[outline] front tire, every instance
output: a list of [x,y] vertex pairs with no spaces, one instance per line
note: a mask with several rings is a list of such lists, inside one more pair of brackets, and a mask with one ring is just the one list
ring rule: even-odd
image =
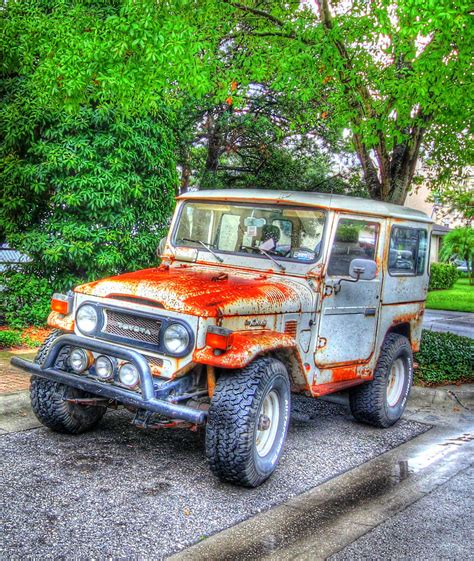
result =
[[[74,399],[89,398],[94,396],[78,389],[36,376],[31,376],[30,397],[33,411],[40,422],[45,426],[56,432],[72,434],[79,434],[94,428],[106,412],[106,407],[98,406],[86,406],[65,401],[65,399]],[[42,365],[54,341],[64,333],[56,329],[47,338],[36,355],[35,362]],[[59,352],[58,362],[62,361],[62,367],[66,366],[69,350]]]
[[274,471],[281,455],[289,424],[291,395],[288,375],[285,367],[280,361],[270,358],[258,358],[242,370],[222,374],[218,379],[210,407],[206,432],[206,453],[211,469],[221,480],[249,487],[257,487],[267,479]]
[[411,347],[407,338],[401,335],[392,333],[387,336],[383,344],[379,359],[374,372],[374,377],[371,381],[352,389],[349,394],[351,411],[356,420],[378,427],[386,428],[396,423],[401,417],[404,411],[413,380],[413,356]]

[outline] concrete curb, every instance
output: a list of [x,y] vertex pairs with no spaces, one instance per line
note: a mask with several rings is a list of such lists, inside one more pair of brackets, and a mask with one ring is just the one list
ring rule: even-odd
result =
[[435,388],[431,388],[415,386],[412,387],[408,403],[408,409],[423,407],[438,408],[445,408],[460,407],[464,409],[474,411],[474,384],[464,384],[459,386],[453,385],[442,386]]
[[0,395],[0,416],[14,414],[19,412],[22,410],[31,410],[30,400],[29,395],[29,390]]
[[[407,405],[408,410],[424,408],[448,410],[452,410],[456,408],[474,411],[474,384],[464,384],[459,386],[453,385],[442,386],[435,388],[415,386],[411,388],[410,394]],[[331,402],[344,405],[349,405],[348,392],[341,392],[320,398]]]

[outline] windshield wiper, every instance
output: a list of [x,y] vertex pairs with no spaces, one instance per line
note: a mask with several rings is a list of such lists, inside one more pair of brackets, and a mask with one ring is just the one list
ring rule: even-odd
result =
[[196,240],[188,238],[181,238],[181,240],[194,243],[198,243],[204,247],[206,249],[222,264],[223,260],[210,246],[210,244],[205,243],[200,240]]
[[274,263],[275,263],[280,270],[285,271],[286,271],[286,268],[269,254],[267,251],[259,247],[255,247],[242,245],[241,247],[245,249],[257,250],[264,255]]

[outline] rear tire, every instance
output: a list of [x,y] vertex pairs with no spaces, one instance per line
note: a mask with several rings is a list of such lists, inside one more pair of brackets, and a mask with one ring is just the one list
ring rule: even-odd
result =
[[[33,411],[40,422],[45,426],[57,432],[72,434],[77,434],[93,429],[106,412],[106,407],[96,406],[86,406],[67,402],[65,399],[74,399],[95,397],[81,390],[36,376],[31,376],[30,397]],[[59,336],[64,335],[61,331],[55,330],[46,339],[36,355],[35,362],[42,364],[46,358],[52,344]],[[58,358],[58,363],[62,361],[63,370],[67,364],[67,357],[70,351],[65,349]]]
[[352,389],[349,394],[351,411],[356,420],[382,428],[387,428],[399,420],[404,411],[413,380],[413,356],[411,347],[407,338],[401,335],[392,333],[386,337],[374,373],[374,377],[371,381]]
[[221,480],[249,487],[256,487],[265,481],[274,471],[281,455],[289,424],[291,395],[288,375],[285,367],[280,361],[270,358],[258,358],[242,370],[222,374],[218,379],[209,410],[208,422],[206,428],[206,453],[211,469]]

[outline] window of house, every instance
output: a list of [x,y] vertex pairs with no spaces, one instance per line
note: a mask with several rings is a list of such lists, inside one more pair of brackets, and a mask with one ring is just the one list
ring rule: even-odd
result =
[[404,227],[393,227],[391,232],[389,256],[389,273],[396,275],[422,275],[425,270],[428,252],[428,237],[427,230]]
[[337,230],[331,250],[327,273],[331,276],[349,276],[349,269],[351,261],[357,258],[374,260],[375,258],[379,227],[378,224],[361,220],[345,219],[341,219],[338,224]]

